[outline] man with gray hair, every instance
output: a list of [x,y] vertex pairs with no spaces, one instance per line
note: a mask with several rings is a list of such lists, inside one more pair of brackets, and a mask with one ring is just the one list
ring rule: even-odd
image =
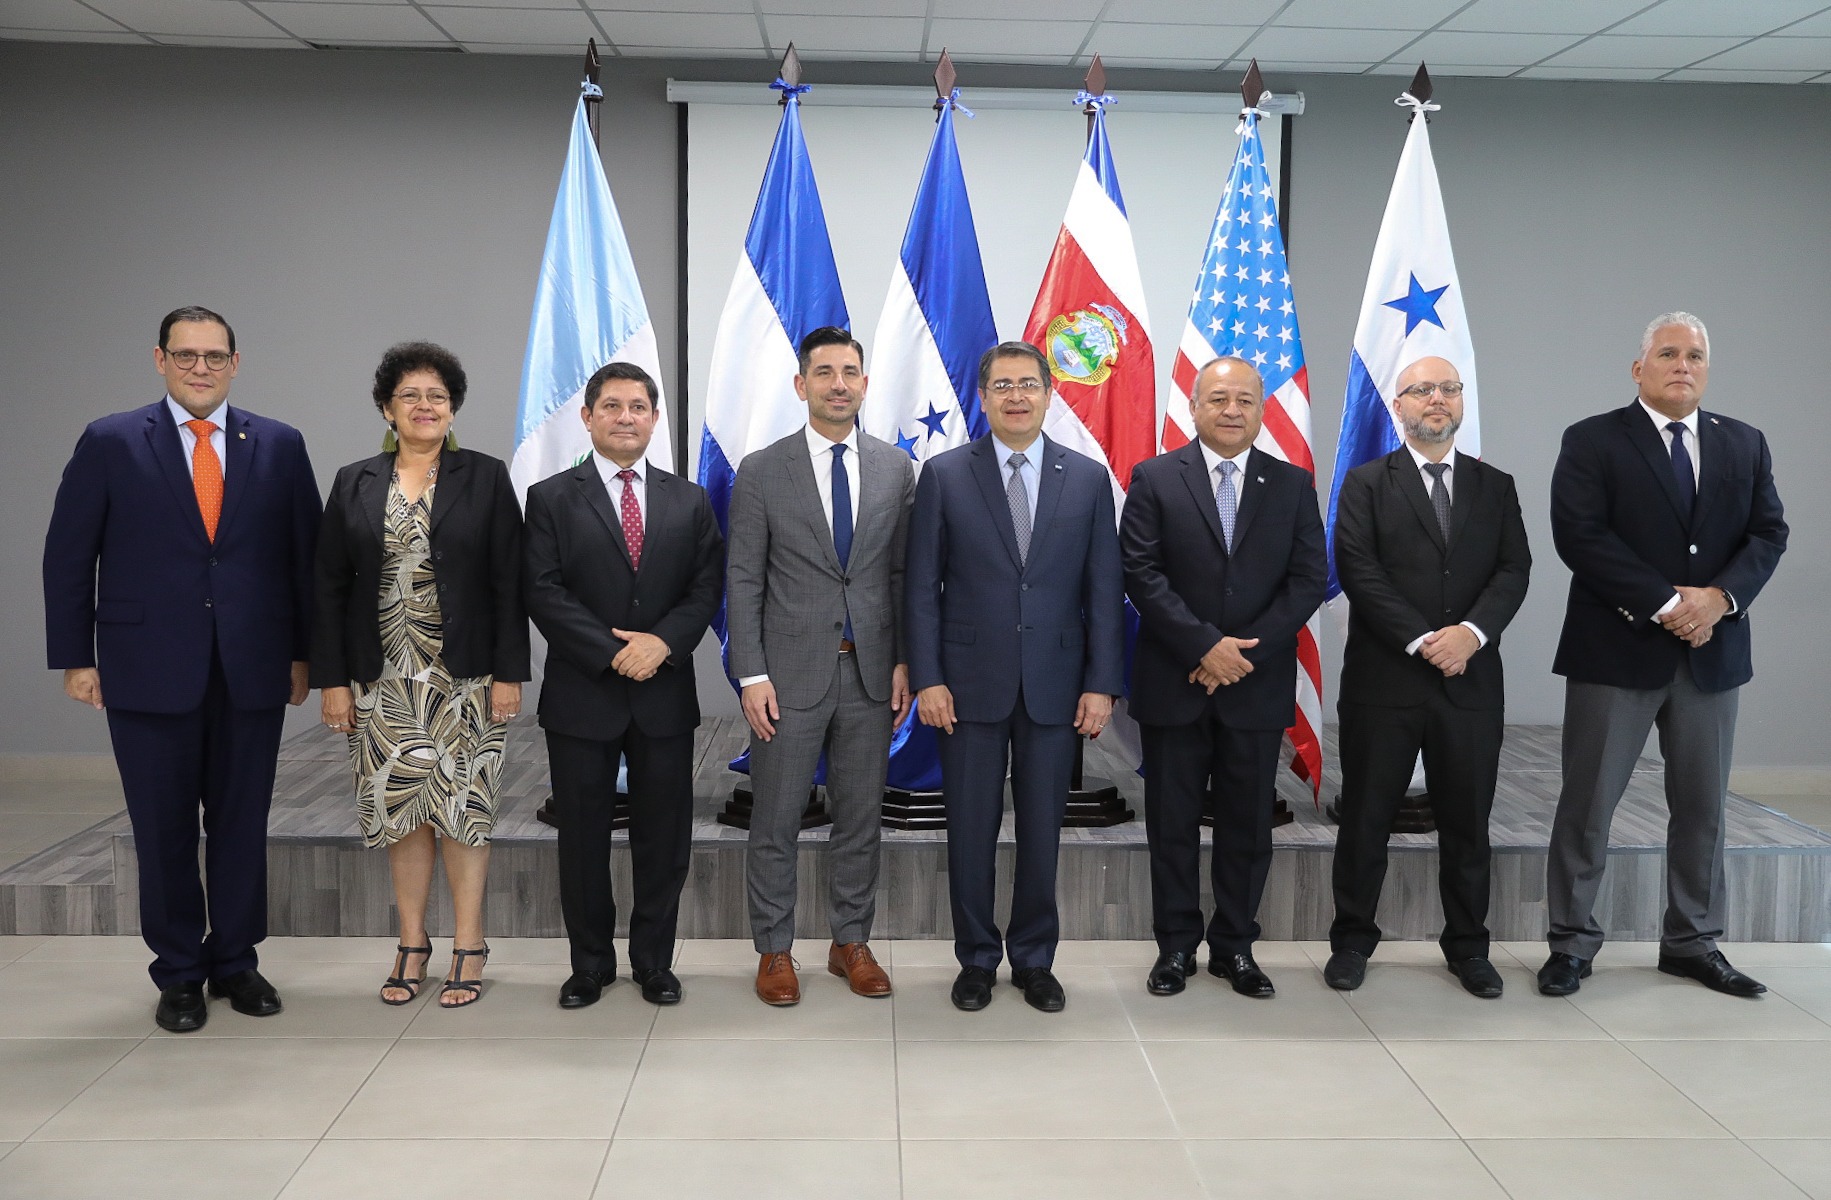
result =
[[1662,927],[1658,969],[1738,997],[1759,995],[1765,987],[1732,967],[1716,946],[1725,929],[1724,816],[1739,690],[1752,676],[1749,608],[1774,571],[1788,536],[1763,434],[1743,422],[1699,409],[1710,369],[1708,334],[1698,317],[1678,311],[1657,317],[1647,328],[1631,372],[1640,393],[1627,407],[1580,421],[1567,429],[1552,479],[1551,514],[1555,546],[1572,573],[1567,612],[1553,670],[1567,679],[1563,740],[1563,779],[1548,857],[1549,957],[1537,976],[1541,993],[1557,996],[1577,991],[1605,937],[1593,911],[1604,871],[1611,819],[1651,727],[1657,726],[1665,767],[1668,903]]

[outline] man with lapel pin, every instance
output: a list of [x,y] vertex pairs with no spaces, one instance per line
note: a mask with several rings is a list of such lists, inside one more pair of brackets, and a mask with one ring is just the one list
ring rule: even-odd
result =
[[1665,766],[1667,898],[1657,969],[1734,996],[1758,996],[1766,987],[1731,966],[1716,946],[1725,931],[1724,815],[1740,686],[1752,678],[1750,607],[1775,570],[1789,537],[1766,440],[1752,425],[1698,408],[1709,378],[1709,338],[1702,321],[1687,312],[1661,314],[1647,328],[1632,373],[1640,393],[1627,407],[1579,421],[1566,431],[1551,483],[1552,531],[1559,554],[1573,574],[1554,671],[1566,677],[1562,784],[1548,854],[1549,957],[1537,976],[1541,993],[1559,996],[1577,991],[1605,937],[1593,911],[1606,864],[1610,823],[1649,732],[1656,725]]
[[672,971],[679,905],[691,858],[694,734],[700,722],[693,658],[723,594],[723,542],[705,489],[644,459],[659,414],[656,382],[638,365],[615,361],[599,369],[585,385],[582,415],[594,448],[587,460],[529,488],[526,505],[524,588],[529,615],[549,643],[538,718],[546,734],[556,814],[562,911],[570,943],[572,973],[559,990],[561,1008],[582,1008],[596,1002],[616,974],[615,907],[609,863],[618,760],[627,758],[633,900],[629,926],[629,965],[645,1000],[661,1006],[680,1002],[682,985]]
[[868,947],[877,890],[883,792],[892,730],[906,716],[911,702],[903,640],[902,575],[913,474],[908,455],[856,427],[867,386],[862,347],[844,328],[824,327],[807,334],[798,348],[797,394],[808,406],[808,425],[742,460],[730,500],[727,580],[729,669],[741,687],[741,708],[752,733],[750,748],[754,800],[746,865],[747,894],[755,947],[761,956],[755,990],[764,1003],[780,1007],[799,1003],[800,987],[793,960],[798,844],[802,819],[821,755],[826,753],[826,804],[833,820],[828,846],[829,973],[845,978],[855,995],[888,997],[892,985]]
[[[1065,994],[1051,970],[1059,932],[1055,885],[1059,842],[1079,735],[1099,736],[1123,687],[1123,588],[1111,484],[1105,467],[1042,436],[1051,375],[1043,354],[1024,342],[1005,342],[985,352],[979,367],[979,393],[991,434],[927,460],[920,478],[911,519],[907,576],[911,678],[923,723],[938,728],[947,824],[949,887],[959,972],[950,997],[963,1012],[983,1009],[990,1001],[1000,961],[1009,956],[1013,981],[1033,1008],[1052,1013],[1065,1007]],[[995,860],[1009,764],[1016,834],[1014,894],[1008,928],[1002,935],[995,921]]]
[[1272,856],[1271,832],[1281,741],[1294,716],[1297,634],[1323,599],[1326,583],[1325,540],[1311,474],[1253,447],[1263,416],[1263,380],[1250,362],[1228,356],[1206,363],[1193,383],[1191,412],[1198,440],[1135,467],[1119,530],[1128,593],[1140,617],[1130,709],[1142,730],[1154,930],[1160,953],[1146,980],[1151,994],[1170,995],[1183,992],[1204,935],[1199,893],[1201,814],[1211,789],[1216,801],[1211,877],[1215,911],[1205,930],[1211,972],[1244,996],[1271,997],[1275,987],[1253,958],[1258,909]]
[[[167,394],[150,406],[102,418],[87,426],[63,475],[46,539],[43,568],[49,667],[63,670],[65,694],[106,713],[135,841],[142,936],[155,956],[149,972],[160,992],[155,1021],[168,1032],[195,1032],[207,1019],[205,988],[247,1016],[279,1013],[279,994],[258,970],[256,945],[266,936],[266,836],[285,707],[307,697],[313,560],[321,508],[315,477],[298,430],[225,403],[240,362],[233,332],[220,314],[187,306],[164,317],[154,358]],[[198,867],[199,810],[206,836],[204,873]]]
[[1345,478],[1337,508],[1334,561],[1350,613],[1338,701],[1343,791],[1332,877],[1336,911],[1324,981],[1340,991],[1358,988],[1381,935],[1376,915],[1387,867],[1387,843],[1421,751],[1439,844],[1438,886],[1446,921],[1439,941],[1450,969],[1470,994],[1491,1000],[1502,995],[1503,981],[1489,959],[1490,815],[1497,780],[1505,694],[1499,639],[1527,593],[1531,560],[1513,477],[1453,448],[1464,410],[1459,372],[1443,358],[1425,357],[1401,370],[1392,407],[1405,441],[1397,451],[1353,469]]

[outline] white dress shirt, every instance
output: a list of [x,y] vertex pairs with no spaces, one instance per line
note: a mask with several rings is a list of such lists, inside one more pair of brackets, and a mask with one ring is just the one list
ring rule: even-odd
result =
[[185,423],[195,419],[205,419],[213,422],[218,427],[210,434],[210,443],[216,454],[221,472],[226,482],[226,426],[228,418],[228,408],[226,400],[204,418],[196,418],[167,394],[165,398],[167,407],[177,425],[177,429],[183,451],[183,458],[188,473],[193,473],[193,456],[197,442],[196,436]]
[[[1691,462],[1695,488],[1701,484],[1701,449],[1698,438],[1698,410],[1694,410],[1679,422],[1685,429],[1687,434],[1685,447]],[[1666,426],[1673,420],[1646,404],[1645,398],[1637,398],[1637,402],[1653,422],[1669,457],[1671,452],[1674,435]],[[1664,615],[1679,604],[1680,596],[1676,593],[1652,615],[1655,619]],[[1726,615],[1733,615],[1739,610],[1733,595],[1723,591],[1729,605]]]
[[[1026,450],[1021,451],[1025,456],[1025,464],[1018,469],[1025,486],[1031,526],[1034,534],[1040,484],[1040,460],[1043,450],[1043,438],[1039,434]],[[1020,453],[993,436],[992,440],[999,473],[1001,487],[1008,492],[1011,472],[1008,464],[1014,454]]]
[[[1431,473],[1425,469],[1434,463],[1407,441],[1405,447],[1415,463],[1427,495],[1431,493],[1435,482]],[[1441,460],[1451,468],[1441,474],[1443,487],[1453,503],[1455,486],[1456,462],[1461,454],[1453,449]],[[1489,643],[1484,632],[1472,622],[1466,620],[1459,623],[1474,633],[1478,640],[1478,650]],[[1425,641],[1422,635],[1407,645],[1404,651],[1409,655],[1416,655]]]
[[649,466],[645,458],[639,458],[629,469],[635,472],[634,478],[626,483],[616,477],[624,468],[594,449],[592,453],[593,461],[610,497],[613,507],[621,518],[622,508],[621,502],[625,488],[633,488],[639,515],[640,526],[645,532],[647,518],[646,483]]
[[1235,494],[1236,514],[1239,510],[1239,503],[1243,496],[1243,488],[1247,461],[1251,452],[1251,447],[1232,457],[1224,456],[1213,450],[1204,443],[1200,443],[1210,482],[1210,493],[1215,493],[1221,481],[1220,467],[1221,461],[1229,461],[1234,463],[1236,469],[1232,477],[1232,485]]

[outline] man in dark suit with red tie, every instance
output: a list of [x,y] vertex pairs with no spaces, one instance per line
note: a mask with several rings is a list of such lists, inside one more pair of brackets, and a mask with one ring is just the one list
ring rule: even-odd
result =
[[[1190,406],[1198,439],[1135,467],[1119,529],[1127,591],[1141,619],[1129,703],[1143,735],[1154,932],[1160,953],[1147,978],[1147,990],[1161,996],[1182,992],[1204,938],[1210,946],[1209,971],[1244,996],[1271,997],[1275,987],[1253,958],[1258,909],[1272,856],[1271,832],[1281,740],[1295,713],[1297,633],[1322,601],[1326,584],[1325,541],[1311,474],[1253,447],[1263,422],[1263,382],[1255,367],[1242,359],[1225,356],[1198,370]],[[1202,809],[1211,789],[1217,801],[1212,860],[1213,914],[1204,931],[1199,892]]]
[[[229,323],[208,309],[187,306],[165,316],[154,361],[166,382],[166,396],[151,406],[95,420],[80,437],[57,494],[43,561],[49,667],[63,670],[66,694],[105,711],[136,844],[142,936],[156,956],[149,973],[161,992],[155,1020],[173,1033],[199,1030],[207,1018],[205,987],[246,1015],[267,1016],[280,1011],[278,992],[258,972],[256,946],[266,934],[266,833],[285,707],[306,697],[313,554],[321,511],[318,490],[303,440],[294,428],[225,404],[240,359]],[[206,837],[203,875],[198,870],[199,808]]]
[[704,488],[647,462],[645,456],[659,414],[657,384],[640,366],[616,361],[599,369],[585,385],[582,415],[594,448],[585,461],[528,489],[524,542],[524,591],[529,614],[549,643],[538,716],[547,738],[556,814],[562,911],[570,943],[572,972],[558,994],[561,1008],[581,1008],[596,1002],[616,974],[615,910],[609,861],[618,762],[627,759],[634,900],[629,923],[629,961],[633,978],[648,1002],[666,1005],[681,1000],[681,984],[671,971],[680,898],[691,860],[693,735],[700,722],[693,658],[723,596],[724,545]]

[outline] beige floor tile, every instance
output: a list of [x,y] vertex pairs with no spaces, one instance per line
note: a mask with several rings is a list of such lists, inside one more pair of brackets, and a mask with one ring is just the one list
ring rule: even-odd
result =
[[682,983],[682,1003],[657,1009],[652,1038],[736,1039],[741,1038],[787,1039],[828,1038],[847,1040],[889,1039],[893,1033],[892,999],[855,997],[842,979],[828,975],[823,959],[817,973],[801,971],[802,1001],[796,1005],[776,1008],[762,1003],[755,994],[755,972],[748,968],[714,967],[682,967],[675,970]]
[[748,1200],[850,1200],[897,1196],[899,1148],[895,1141],[772,1140],[696,1141],[619,1139],[610,1149],[595,1196],[596,1200],[622,1200],[642,1196],[744,1197]]
[[903,1200],[1007,1200],[1015,1196],[1045,1196],[1055,1200],[1112,1200],[1116,1197],[1149,1197],[1153,1200],[1201,1200],[1205,1195],[1189,1157],[1180,1144],[1158,1140],[1125,1141],[1005,1140],[989,1141],[904,1141],[903,1146]]
[[1091,1042],[1069,1043],[1031,1041],[973,1042],[899,1042],[897,1072],[903,1138],[908,1139],[1127,1139],[1174,1138],[1177,1130],[1137,1043]]
[[1224,1135],[1246,1138],[1446,1138],[1452,1133],[1422,1093],[1378,1044],[1347,1042],[1146,1042],[1145,1049],[1183,1138],[1207,1138]]
[[1148,1040],[1371,1040],[1374,1036],[1337,991],[1325,987],[1318,968],[1306,958],[1303,962],[1278,967],[1259,959],[1277,989],[1277,996],[1265,1000],[1234,994],[1228,982],[1208,975],[1205,968],[1189,979],[1184,993],[1169,997],[1154,996],[1145,989],[1143,976],[1120,980],[1120,995],[1139,1037]]
[[320,962],[276,965],[262,972],[282,995],[283,1011],[271,1017],[254,1018],[235,1013],[226,1000],[211,1002],[209,1022],[195,1035],[176,1035],[159,1032],[156,1037],[246,1038],[383,1038],[391,1040],[400,1037],[436,988],[423,988],[419,999],[403,1006],[388,1006],[379,1000],[380,985],[386,969],[365,964]]
[[1351,1197],[1355,1200],[1505,1200],[1506,1194],[1463,1143],[1456,1140],[1270,1140],[1190,1141],[1188,1150],[1212,1196],[1250,1196],[1258,1200],[1313,1200],[1317,1197]]
[[384,1200],[407,1195],[464,1196],[510,1200],[517,1197],[538,1197],[542,1200],[585,1200],[590,1196],[609,1144],[607,1140],[546,1138],[541,1140],[488,1139],[453,1140],[327,1140],[316,1145],[280,1196],[280,1200],[350,1200],[359,1196]]
[[1777,994],[1753,999],[1727,996],[1688,980],[1655,972],[1598,969],[1568,1001],[1617,1039],[1748,1039],[1831,1040],[1831,1027]]
[[1061,1013],[1047,1014],[1032,1009],[1002,970],[990,1006],[976,1013],[961,1012],[951,1004],[951,988],[958,971],[950,967],[901,968],[896,972],[895,1035],[900,1042],[944,1040],[994,1040],[1134,1041],[1137,1037],[1108,968],[1094,966],[1074,967],[1060,966],[1054,972],[1067,995],[1067,1006]]
[[315,1144],[308,1140],[216,1141],[204,1152],[194,1143],[174,1141],[29,1142],[0,1162],[0,1195],[46,1200],[94,1200],[98,1197],[130,1196],[137,1200],[272,1200]]
[[[570,947],[566,938],[550,938],[492,937],[488,941],[492,951],[491,963],[506,966],[530,965],[562,968],[555,985],[570,973]],[[442,956],[448,963],[451,947],[450,938],[434,938],[435,956]]]
[[[759,964],[760,956],[749,939],[695,939],[679,943],[676,955],[675,971],[708,966],[748,968],[754,974]],[[828,951],[831,945],[830,939],[800,938],[793,943],[791,954],[802,974],[824,970]],[[888,945],[888,941],[872,943],[875,955],[888,964],[889,958],[884,952]]]
[[34,949],[45,940],[42,936],[32,935],[21,936],[15,935],[2,935],[0,939],[0,965],[12,962]]
[[450,963],[435,956],[431,982],[423,992],[423,1002],[412,1009],[414,1017],[403,1035],[408,1039],[479,1038],[641,1039],[648,1036],[657,1009],[642,1001],[636,988],[624,979],[612,985],[596,1005],[580,1010],[561,1010],[557,1002],[559,988],[569,973],[564,966],[487,966],[481,999],[456,1009],[439,1005],[440,982]]
[[196,1139],[291,1139],[320,1137],[388,1050],[388,1042],[362,1039],[210,1039],[192,1038],[151,1039],[142,1043],[55,1116],[35,1136],[35,1140]]
[[[1441,966],[1445,960],[1442,948],[1433,940],[1388,940],[1380,943],[1370,961],[1370,971],[1381,965],[1430,965]],[[1313,962],[1319,969],[1325,965],[1332,951],[1327,942],[1302,943]]]
[[1538,995],[1533,974],[1510,957],[1493,960],[1507,989],[1502,997],[1488,1001],[1466,993],[1459,979],[1440,964],[1385,965],[1376,960],[1371,964],[1363,987],[1344,994],[1349,1005],[1382,1040],[1489,1040],[1493,1039],[1606,1040],[1609,1034],[1569,1002]]
[[1787,942],[1757,942],[1753,943],[1721,943],[1719,948],[1731,963],[1746,969],[1780,967],[1812,967],[1831,968],[1831,943]]
[[23,1140],[140,1043],[137,1039],[78,1038],[74,1039],[19,1038],[0,1040],[0,1114],[0,1137],[12,1141]]
[[893,967],[909,967],[948,968],[958,972],[959,966],[951,939],[913,939],[873,943],[876,953]]
[[1831,1042],[1631,1042],[1626,1047],[1740,1138],[1810,1138],[1822,1136],[1831,1126]]
[[[1656,966],[1659,949],[1657,941],[1637,941],[1616,940],[1605,943],[1595,961],[1595,969],[1650,969]],[[1495,948],[1506,951],[1535,972],[1546,961],[1550,948],[1542,941],[1494,943]]]
[[[155,1031],[153,1016],[159,994],[148,977],[144,963],[109,961],[42,961],[34,957],[47,947],[40,946],[0,970],[0,1029],[13,1038],[143,1037]],[[62,939],[46,939],[53,944]]]
[[[390,973],[398,940],[392,937],[269,937],[258,948],[262,971],[278,982],[279,969],[297,964],[330,963],[355,963],[372,964],[376,969],[377,984]],[[435,958],[449,947],[435,943]]]
[[894,1139],[897,1135],[897,1103],[893,1046],[889,1041],[656,1040],[648,1044],[616,1134],[619,1139],[816,1139],[840,1135],[859,1140]]
[[1751,1140],[1745,1143],[1814,1200],[1831,1200],[1831,1139]]
[[1514,1200],[1565,1200],[1576,1195],[1607,1197],[1611,1200],[1673,1200],[1678,1197],[1732,1197],[1736,1200],[1798,1200],[1799,1191],[1746,1145],[1732,1140],[1550,1139],[1471,1141],[1470,1145]]
[[52,846],[106,819],[104,815],[89,813],[52,812],[13,812],[0,819],[0,851],[16,851],[35,852]]
[[1759,979],[1770,988],[1770,993],[1777,995],[1821,1020],[1831,1022],[1831,967],[1804,967],[1782,966],[1761,968]]
[[325,1135],[333,1139],[508,1138],[610,1138],[643,1048],[638,1043],[618,1040],[590,1040],[478,1038],[465,1040],[404,1040],[395,1044]]
[[1719,1124],[1625,1048],[1612,1042],[1394,1042],[1387,1048],[1460,1135],[1466,1138],[1645,1137],[1721,1138],[1729,1135]]
[[[1158,952],[1154,942],[1147,940],[1077,940],[1061,942],[1058,946],[1053,964],[1055,968],[1078,967],[1110,967],[1125,972],[1147,973]],[[1292,946],[1296,943],[1262,943],[1261,948],[1274,955],[1278,953],[1277,946]],[[950,952],[946,965],[957,965]]]
[[145,969],[154,957],[144,941],[137,935],[106,936],[102,935],[85,936],[68,935],[42,937],[39,944],[21,958],[27,962],[109,962],[138,964],[145,979]]

